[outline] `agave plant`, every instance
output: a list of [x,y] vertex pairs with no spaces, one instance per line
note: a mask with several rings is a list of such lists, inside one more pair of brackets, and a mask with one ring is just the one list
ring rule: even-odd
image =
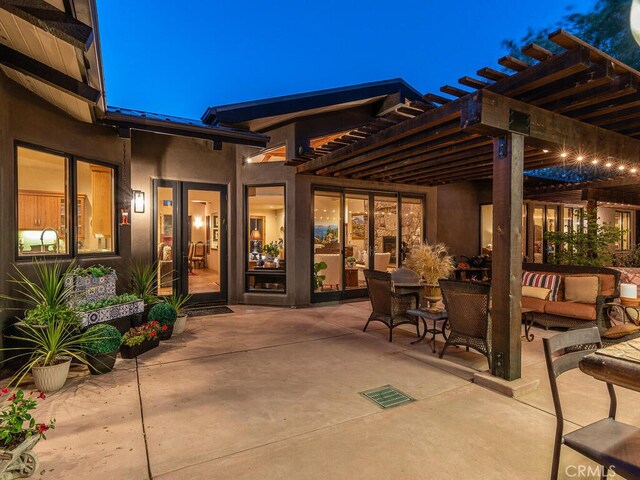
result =
[[159,301],[155,293],[155,286],[157,271],[157,264],[155,263],[151,264],[138,262],[132,264],[130,268],[131,276],[131,284],[130,282],[131,291],[146,303],[153,303]]
[[172,295],[163,297],[163,301],[174,308],[179,316],[184,313],[183,308],[186,304],[191,298],[191,295],[186,295],[179,293],[173,293]]
[[8,282],[15,286],[13,295],[0,295],[2,299],[16,302],[25,312],[25,321],[39,324],[43,324],[50,318],[67,317],[71,320],[74,316],[67,305],[74,293],[73,288],[66,283],[66,279],[70,276],[74,266],[73,261],[64,269],[61,262],[46,263],[42,261],[35,261],[33,264],[35,275],[33,280],[15,265],[15,274],[10,274]]
[[6,337],[15,340],[28,347],[17,347],[3,348],[2,351],[19,351],[18,355],[13,356],[12,359],[23,357],[27,357],[27,361],[13,376],[8,384],[18,386],[33,367],[42,367],[53,366],[71,359],[75,359],[84,364],[88,363],[83,353],[86,345],[101,341],[105,334],[99,330],[89,330],[82,332],[78,326],[77,322],[68,321],[63,318],[51,318],[45,324],[43,328],[27,323],[20,329],[20,334]]

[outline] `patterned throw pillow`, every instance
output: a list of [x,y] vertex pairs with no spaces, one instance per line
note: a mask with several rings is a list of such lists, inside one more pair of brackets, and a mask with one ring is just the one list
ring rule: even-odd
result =
[[523,271],[522,278],[522,284],[526,286],[531,286],[549,289],[551,291],[547,300],[553,301],[557,301],[558,293],[561,281],[561,276],[556,274],[539,273]]

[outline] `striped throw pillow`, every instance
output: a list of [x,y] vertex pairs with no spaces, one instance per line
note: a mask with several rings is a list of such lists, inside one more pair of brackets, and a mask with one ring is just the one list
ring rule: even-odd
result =
[[522,278],[522,284],[526,286],[531,286],[550,289],[550,293],[548,299],[551,301],[557,301],[558,293],[561,281],[561,276],[556,274],[539,273],[523,271]]

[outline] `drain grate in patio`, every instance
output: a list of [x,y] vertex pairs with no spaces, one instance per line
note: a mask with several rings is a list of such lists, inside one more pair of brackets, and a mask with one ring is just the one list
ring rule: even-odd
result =
[[221,306],[223,307],[217,307],[195,308],[186,311],[188,317],[195,317],[213,315],[222,314],[235,313],[227,307]]
[[398,390],[390,385],[386,385],[369,391],[360,392],[361,395],[377,404],[382,408],[389,408],[416,401],[413,398]]

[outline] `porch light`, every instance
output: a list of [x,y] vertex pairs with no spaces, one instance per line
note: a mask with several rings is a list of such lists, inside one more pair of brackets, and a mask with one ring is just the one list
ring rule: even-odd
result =
[[636,42],[640,45],[640,0],[633,0],[631,5],[630,16],[630,21],[631,31]]
[[144,213],[145,211],[145,195],[143,191],[138,190],[134,190],[133,193],[133,200],[134,212],[137,213]]

